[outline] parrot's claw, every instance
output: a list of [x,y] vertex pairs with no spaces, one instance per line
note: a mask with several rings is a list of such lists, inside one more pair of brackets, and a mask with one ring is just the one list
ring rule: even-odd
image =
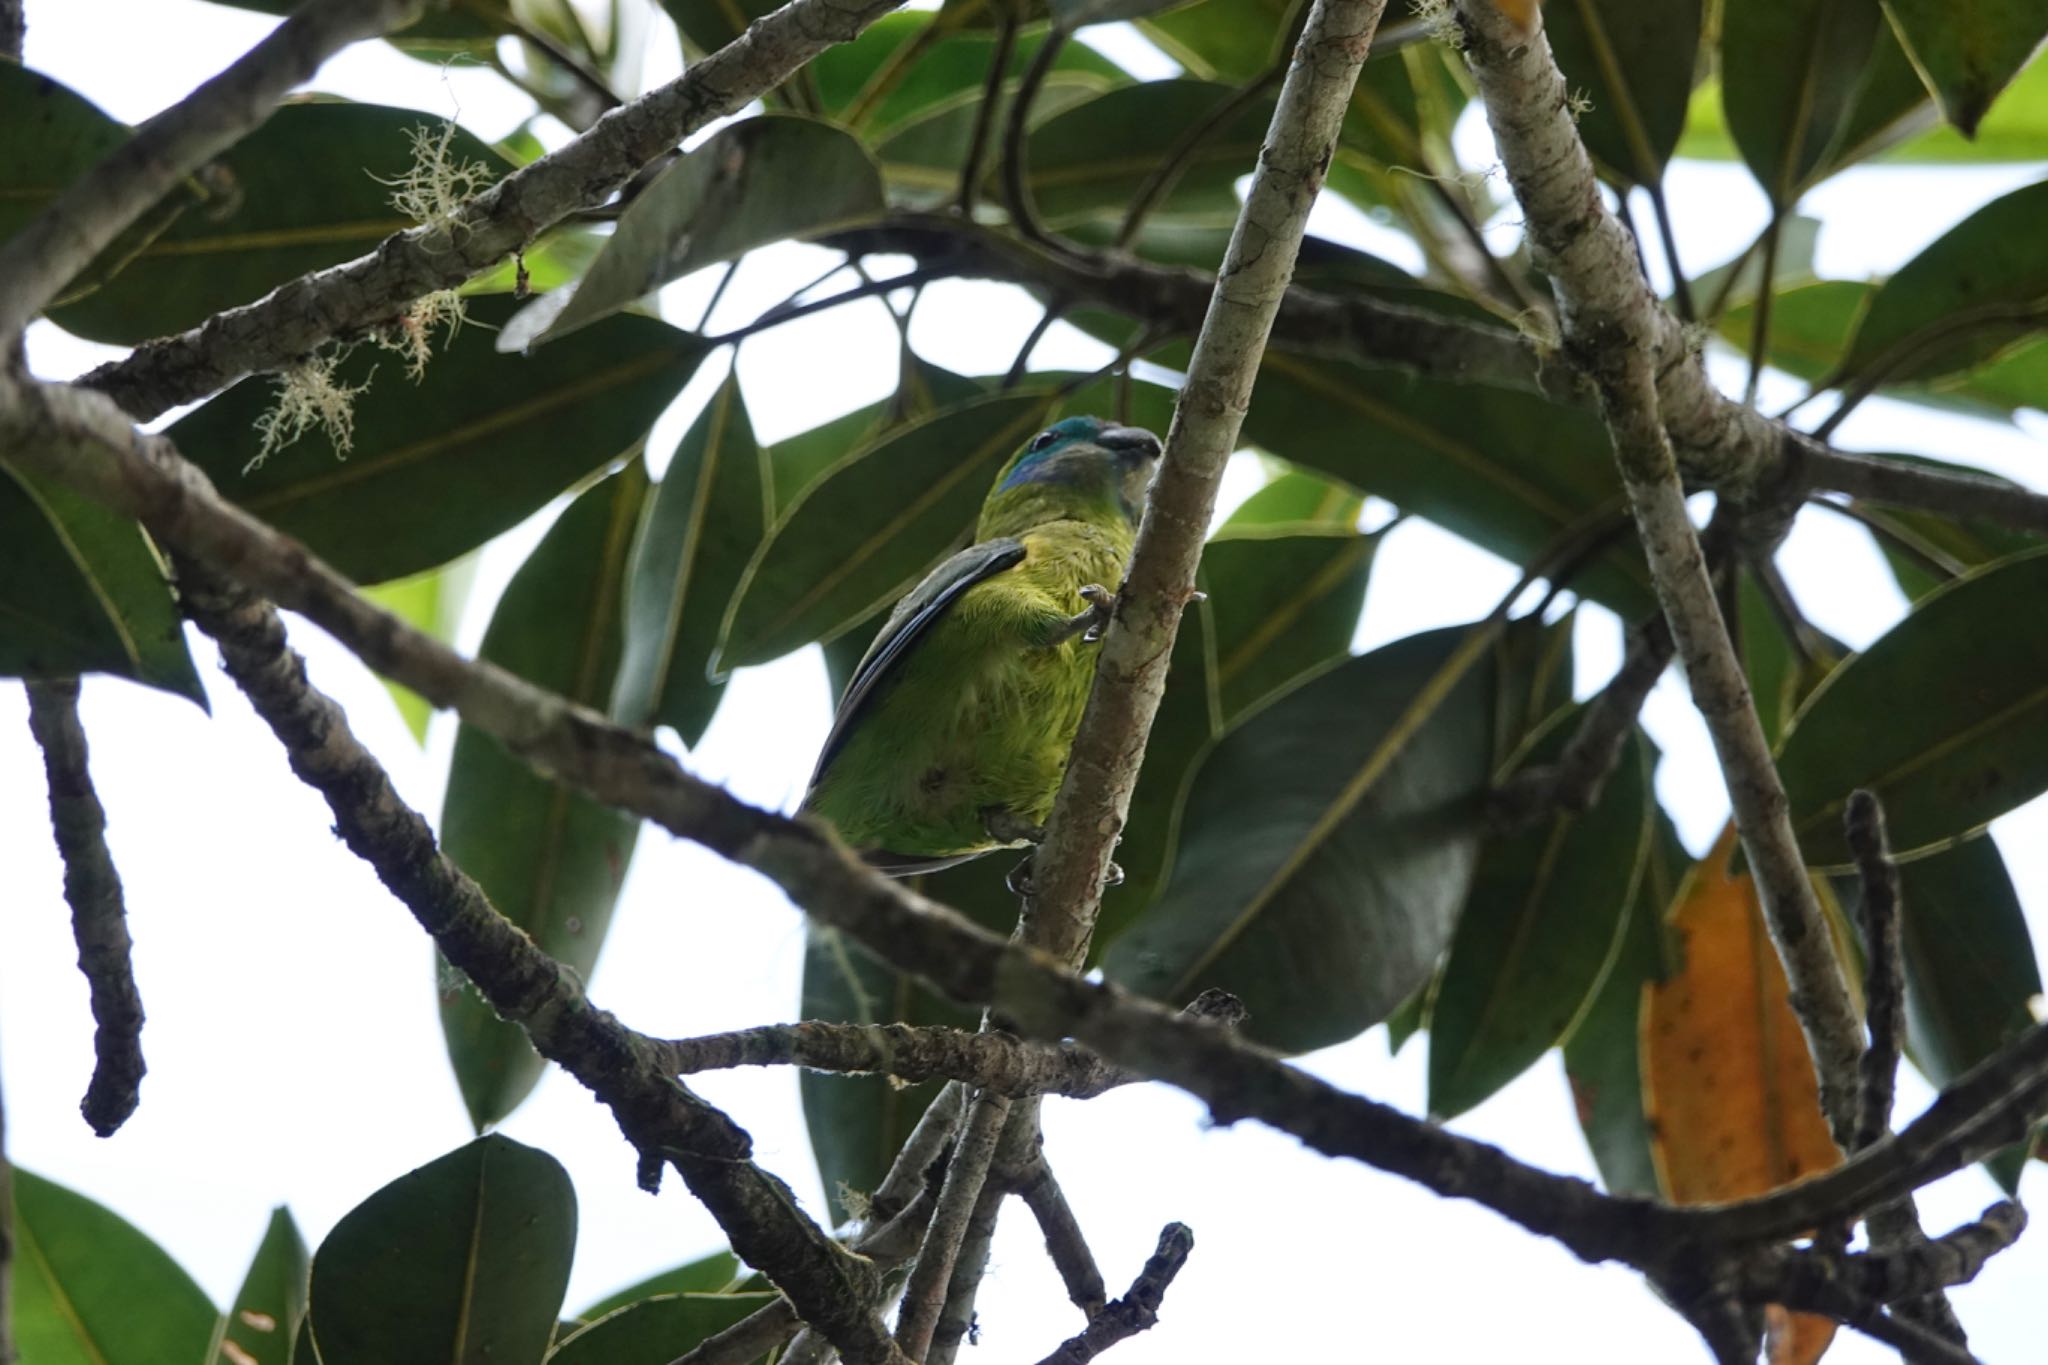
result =
[[[1030,898],[1034,892],[1034,882],[1031,874],[1037,851],[1033,849],[1006,876],[1006,887],[1013,894],[1023,898]],[[1101,889],[1107,890],[1122,885],[1127,876],[1119,864],[1112,861],[1108,865]]]
[[1118,863],[1111,861],[1107,866],[1102,886],[1105,890],[1122,885],[1126,879],[1126,874]]
[[1085,643],[1095,643],[1100,641],[1116,606],[1116,594],[1097,584],[1089,584],[1081,587],[1077,592],[1088,605],[1084,610],[1065,620],[1055,631],[1047,643],[1047,647],[1055,647],[1078,635]]
[[990,837],[1005,845],[1039,844],[1044,836],[1044,827],[1026,820],[1004,807],[990,806],[982,811],[983,824]]

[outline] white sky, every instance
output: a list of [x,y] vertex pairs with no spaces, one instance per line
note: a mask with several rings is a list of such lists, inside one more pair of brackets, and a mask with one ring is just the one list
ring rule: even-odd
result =
[[[83,705],[113,850],[126,884],[151,1064],[139,1113],[109,1142],[93,1138],[78,1116],[92,1036],[19,688],[0,689],[0,1057],[10,1158],[106,1202],[166,1246],[219,1302],[232,1294],[273,1203],[289,1203],[312,1244],[362,1196],[472,1136],[443,1057],[428,944],[406,914],[328,832],[329,817],[194,637],[216,714],[120,681],[89,681]],[[1130,1280],[1166,1220],[1187,1221],[1198,1242],[1155,1330],[1116,1349],[1123,1362],[1285,1358],[1485,1361],[1567,1349],[1585,1362],[1706,1359],[1691,1332],[1622,1269],[1588,1267],[1473,1205],[1451,1204],[1354,1164],[1325,1161],[1255,1124],[1216,1130],[1186,1095],[1147,1085],[1090,1102],[1047,1103],[1048,1148],[1115,1292]],[[801,922],[777,891],[753,875],[650,830],[642,841],[591,989],[596,1001],[650,1034],[686,1035],[792,1018],[801,958]],[[268,30],[270,18],[193,0],[30,0],[27,61],[133,122],[174,101]],[[718,1229],[673,1179],[657,1199],[633,1188],[633,1158],[605,1110],[553,1071],[502,1131],[556,1154],[575,1178],[583,1222],[568,1308],[719,1245]],[[881,306],[868,302],[793,324],[748,341],[739,365],[757,429],[772,441],[886,393],[895,382],[894,344]],[[1855,170],[1811,195],[1825,276],[1889,271],[1983,201],[2040,175],[2032,167]],[[815,651],[742,675],[689,764],[749,800],[788,807],[800,792],[830,707]],[[1392,533],[1376,564],[1358,647],[1482,614],[1515,578],[1510,565],[1413,520]],[[1904,605],[1868,539],[1825,512],[1802,517],[1782,562],[1814,621],[1859,646],[1895,622]],[[1034,1360],[1080,1326],[1020,1209],[1005,1219],[981,1308],[984,1361]],[[442,73],[367,44],[331,62],[314,88],[461,117],[485,137],[505,133],[529,106],[488,73]],[[317,630],[299,623],[294,641],[413,804],[436,813],[453,725],[440,716],[422,754],[374,678]],[[1967,459],[2041,487],[2042,421],[1993,426],[1878,399],[1843,426],[1841,443]],[[1000,286],[951,282],[926,291],[913,339],[927,357],[965,373],[1002,370],[1036,317],[1035,305]],[[1455,1126],[1553,1170],[1593,1175],[1554,1055]],[[2038,1357],[2048,1236],[2035,1231],[1956,1298],[1977,1347],[1991,1362]],[[1696,272],[1737,252],[1764,223],[1764,199],[1740,167],[1679,163],[1668,181],[1684,261]],[[1669,678],[1645,711],[1665,755],[1658,789],[1695,851],[1707,844],[1727,810],[1703,731]],[[759,1159],[822,1210],[790,1071],[709,1075],[700,1088],[754,1133]],[[1422,1110],[1424,1045],[1391,1059],[1379,1031],[1306,1060],[1321,1075],[1414,1112]],[[2048,928],[2048,803],[2037,802],[1993,826],[2040,937]],[[750,260],[719,310],[721,321],[747,318],[831,259],[815,249],[785,245]],[[491,601],[548,519],[545,513],[488,551],[459,643],[473,650]],[[1930,1227],[1944,1230],[1996,1197],[1989,1180],[1969,1171],[1922,1195]],[[39,326],[31,335],[31,364],[46,377],[76,373],[110,353]],[[1599,685],[1618,655],[1616,623],[1595,608],[1581,614],[1580,691]],[[1403,244],[1341,205],[1321,206],[1315,230],[1398,257]],[[660,460],[725,370],[714,359],[655,431]],[[1098,365],[1104,349],[1062,325],[1036,353],[1039,365]],[[1132,33],[1092,29],[1089,38],[1144,75],[1171,70]],[[678,59],[657,21],[646,82],[667,79]],[[693,323],[709,285],[696,279],[664,298]],[[1488,165],[1483,124],[1466,121],[1467,164]],[[1846,1334],[1834,1360],[1891,1358]],[[1234,502],[1258,477],[1241,462],[1225,492]],[[1775,375],[1764,397],[1772,410],[1799,390]],[[1900,1112],[1916,1113],[1929,1094],[1909,1077]]]

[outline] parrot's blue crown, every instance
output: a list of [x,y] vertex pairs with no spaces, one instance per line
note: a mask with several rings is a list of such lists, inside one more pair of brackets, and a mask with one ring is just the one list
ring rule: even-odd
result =
[[1104,474],[1113,468],[1119,476],[1124,470],[1152,461],[1161,453],[1161,443],[1153,433],[1139,428],[1116,426],[1094,416],[1069,417],[1040,432],[1018,457],[994,491],[998,494],[1029,483],[1047,483],[1077,486],[1101,480]]

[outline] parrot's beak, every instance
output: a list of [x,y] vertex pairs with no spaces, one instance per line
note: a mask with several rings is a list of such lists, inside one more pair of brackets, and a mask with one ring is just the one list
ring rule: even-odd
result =
[[1156,459],[1161,455],[1163,448],[1160,438],[1148,430],[1135,427],[1111,426],[1103,429],[1095,438],[1096,444],[1117,454],[1130,463],[1145,463]]

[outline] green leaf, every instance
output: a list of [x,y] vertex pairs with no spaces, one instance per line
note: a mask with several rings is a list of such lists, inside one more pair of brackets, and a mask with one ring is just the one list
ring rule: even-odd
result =
[[1843,364],[1847,373],[1861,377],[1880,376],[1889,383],[1932,378],[1970,368],[2048,322],[2048,246],[2038,228],[2048,213],[2048,181],[2021,188],[1982,207],[1933,243],[1886,281],[1872,299]]
[[1073,30],[1093,24],[1134,20],[1187,0],[1048,0],[1048,7],[1057,25],[1065,30]]
[[1557,714],[1572,704],[1574,677],[1574,614],[1569,612],[1548,623],[1532,613],[1512,621],[1497,637],[1492,652],[1497,682],[1491,769],[1497,773],[1519,759],[1525,747]]
[[1542,24],[1569,90],[1585,95],[1591,105],[1577,119],[1581,139],[1607,176],[1624,184],[1658,184],[1683,128],[1700,38],[1702,0],[1570,0],[1546,7]]
[[[1900,587],[1909,599],[1916,601],[1966,572],[2042,546],[2042,539],[1978,517],[1952,518],[1912,508],[1886,506],[1858,501],[1856,505],[1878,533],[1877,541]],[[2001,483],[2011,483],[1987,472],[1916,457],[1894,455],[1889,458],[1923,464]]]
[[[466,724],[457,733],[441,820],[444,851],[475,879],[498,911],[576,975],[587,979],[597,959],[636,840],[639,820],[560,785],[511,755],[495,738]],[[643,464],[639,460],[584,494],[566,510],[508,584],[483,638],[480,657],[585,707],[601,708],[611,695],[619,650],[624,567],[648,486]],[[521,1028],[498,1018],[495,1010],[443,963],[440,1014],[449,1057],[471,1118],[479,1131],[505,1118],[528,1094],[545,1067]]]
[[1653,807],[1654,831],[1616,960],[1562,1050],[1578,1117],[1606,1189],[1614,1195],[1658,1198],[1659,1187],[1643,1100],[1639,1052],[1641,1003],[1645,986],[1668,974],[1665,920],[1692,861],[1664,810]]
[[660,1295],[620,1309],[566,1337],[545,1357],[549,1365],[665,1365],[711,1336],[777,1301],[780,1296],[772,1292],[733,1294],[680,1293]]
[[[534,345],[556,340],[619,310],[664,283],[783,239],[813,236],[872,217],[884,208],[879,170],[856,139],[830,124],[794,115],[767,114],[729,125],[667,167],[628,207],[575,292],[559,291],[532,305],[552,320],[531,340]],[[502,344],[522,345],[526,331],[520,328]]]
[[977,382],[930,364],[912,355],[903,367],[900,389],[888,399],[857,409],[772,445],[768,456],[773,475],[774,510],[778,519],[823,475],[857,451],[900,429],[907,421],[967,402],[985,393]]
[[[453,0],[446,6],[432,9],[386,38],[388,42],[405,54],[440,64],[455,56],[477,57],[491,51],[499,34],[511,31],[508,0]],[[238,8],[276,15],[289,14],[299,7],[299,0],[214,0]]]
[[1894,162],[1954,163],[1961,162],[2021,162],[2039,159],[2044,136],[2048,136],[2048,59],[2038,57],[2029,63],[1996,99],[1971,136],[1967,138],[1951,124],[1936,122],[1931,128],[1892,150],[1884,159]]
[[1852,106],[1883,23],[1877,0],[1726,0],[1722,13],[1721,74],[1727,126],[1744,159],[1777,208],[1787,210],[1834,145]]
[[372,583],[406,576],[448,561],[518,523],[573,484],[631,451],[701,361],[704,350],[698,339],[652,319],[629,316],[609,318],[535,359],[498,354],[491,333],[510,316],[510,300],[487,297],[470,301],[472,322],[430,361],[419,384],[408,383],[396,361],[361,349],[340,367],[340,383],[361,383],[374,366],[376,381],[355,403],[353,450],[339,457],[326,435],[310,435],[244,472],[260,448],[255,423],[274,402],[273,384],[262,376],[244,381],[170,427],[169,434],[229,499],[310,547],[352,580]]
[[481,1138],[386,1185],[342,1218],[315,1253],[311,1275],[310,1320],[322,1365],[505,1365],[541,1359],[553,1335],[570,1268],[577,1222],[574,1190],[562,1165],[545,1152],[494,1135]]
[[289,1365],[294,1341],[305,1318],[309,1261],[307,1246],[287,1208],[280,1206],[273,1211],[264,1236],[229,1312],[218,1321],[213,1342],[203,1359],[210,1365],[223,1360],[235,1365]]
[[[99,288],[50,314],[65,330],[104,343],[131,345],[194,327],[215,313],[259,298],[288,279],[363,255],[392,234],[415,224],[392,205],[393,187],[415,162],[414,136],[437,142],[448,120],[418,110],[323,100],[285,105],[217,162],[204,199],[181,213]],[[449,168],[480,162],[493,180],[511,167],[474,134],[452,129],[443,155]],[[182,203],[194,197],[182,188],[173,195]]]
[[652,1296],[670,1294],[716,1294],[732,1289],[742,1278],[741,1262],[730,1251],[719,1250],[642,1280],[595,1303],[573,1316],[587,1324]]
[[[1596,417],[1529,393],[1418,378],[1269,350],[1244,425],[1244,438],[1266,450],[1419,514],[1517,563],[1527,563],[1566,531],[1620,506],[1620,486],[1607,436]],[[1603,554],[1581,570],[1570,586],[1633,620],[1657,608],[1640,555],[1629,543]]]
[[162,1248],[111,1210],[71,1190],[18,1167],[13,1170],[13,1344],[23,1365],[159,1365],[164,1361],[204,1361],[218,1312],[197,1284]]
[[[1236,93],[1230,86],[1174,78],[1113,89],[1053,117],[1032,131],[1028,144],[1029,183],[1036,206],[1048,226],[1062,226],[1097,215],[1121,219],[1140,185],[1171,150],[1187,126],[1200,122]],[[1255,100],[1188,157],[1179,181],[1154,212],[1159,217],[1232,222],[1237,211],[1236,180],[1250,171],[1271,118],[1271,99]]]
[[662,8],[667,12],[681,34],[686,55],[696,57],[711,53],[725,46],[744,32],[751,23],[779,8],[777,0],[661,0]]
[[1363,509],[1363,498],[1347,486],[1286,466],[1235,509],[1221,527],[1221,534],[1258,534],[1275,527],[1286,535],[1306,524],[1318,529],[1355,531]]
[[761,663],[814,641],[827,641],[894,601],[968,532],[999,468],[1040,424],[1049,403],[1041,394],[1012,394],[979,399],[910,424],[847,456],[808,486],[787,508],[748,564],[723,624],[714,672]]
[[[364,596],[418,629],[445,643],[452,640],[475,578],[477,559],[472,555],[414,576],[363,589]],[[403,685],[387,678],[382,680],[413,737],[424,745],[433,708],[423,697]]]
[[1944,1087],[2033,1025],[2028,1002],[2044,990],[2035,952],[2021,904],[1995,842],[1980,837],[1900,867],[1902,948],[1905,971],[1907,1042],[1916,1066],[1938,1087]]
[[[1440,1118],[1454,1117],[1476,1106],[1512,1080],[1566,1035],[1590,1005],[1620,946],[1652,835],[1649,758],[1642,743],[1630,742],[1595,806],[1584,814],[1560,811],[1526,832],[1486,842],[1430,1008],[1429,1112]],[[1521,766],[1553,761],[1576,730],[1576,714],[1565,714]]]
[[1807,187],[1839,171],[1879,155],[1939,122],[1926,88],[1891,24],[1881,22],[1850,104],[1825,158],[1806,176]]
[[1229,990],[1247,1003],[1252,1037],[1293,1052],[1342,1041],[1383,1018],[1427,978],[1448,941],[1478,851],[1472,808],[1488,774],[1494,683],[1483,663],[1491,636],[1483,630],[1453,628],[1413,636],[1330,669],[1263,708],[1217,739],[1189,781],[1172,873],[1158,900],[1116,941],[1105,962],[1110,978],[1162,1001],[1182,1002],[1209,986]]
[[0,675],[39,678],[101,671],[127,677],[189,699],[206,710],[207,699],[186,645],[180,619],[157,555],[136,524],[61,485],[0,463]]
[[1885,0],[1891,18],[1936,97],[1945,118],[1966,136],[1972,134],[1995,98],[2033,54],[2048,33],[2048,7],[2039,0]]
[[[978,101],[984,91],[997,37],[993,29],[962,29],[947,10],[938,14],[904,13],[885,15],[850,42],[829,47],[811,63],[824,112],[852,123],[871,141],[917,116]],[[1123,70],[1084,43],[1067,43],[1060,49],[1041,87],[1041,98],[1050,93],[1059,104],[1129,81]],[[1043,29],[1018,33],[1005,81],[1011,88],[1033,61],[1048,32]]]
[[1785,621],[1752,571],[1745,565],[1740,572],[1737,609],[1740,653],[1766,739],[1775,746],[1806,699],[1849,653],[1845,646],[1801,622],[1799,640],[1792,639]]
[[1873,790],[1883,803],[1894,849],[1902,856],[1932,850],[2048,789],[2048,631],[2014,604],[2048,601],[2048,551],[2004,561],[1959,580],[1921,600],[1903,622],[1832,674],[1801,709],[1780,749],[1780,763],[1796,831],[1810,863],[1824,867],[1849,863],[1840,816],[1850,793],[1859,787]]
[[708,672],[724,611],[745,567],[765,535],[772,516],[766,458],[755,438],[735,375],[730,375],[680,442],[635,541],[626,586],[624,651],[611,701],[612,717],[635,729],[658,723],[674,726],[687,746],[695,746],[711,719],[724,688]]
[[0,242],[6,241],[40,213],[65,189],[99,161],[128,140],[131,130],[63,83],[13,62],[0,61],[0,107],[7,110],[10,135],[0,149]]
[[1346,654],[1357,628],[1379,536],[1300,523],[1251,526],[1232,521],[1205,546],[1199,583],[1211,596],[1216,638],[1216,674],[1223,718],[1228,722],[1292,683]]
[[[1717,306],[1723,317],[1731,304],[1753,304],[1763,280],[1764,241],[1761,237],[1734,259],[1704,272],[1694,279],[1690,290],[1703,309]],[[1793,212],[1777,219],[1778,244],[1773,266],[1772,285],[1777,290],[1812,280],[1815,251],[1822,223],[1817,219]],[[1723,323],[1723,333],[1739,348],[1747,348],[1749,333],[1746,328],[1737,334]]]
[[[859,1197],[870,1194],[879,1184],[912,1128],[941,1088],[939,1081],[905,1086],[886,1076],[833,1074],[804,1070],[798,1074],[806,1127],[834,1221],[859,1216]],[[975,1029],[979,1013],[943,1001],[907,975],[882,964],[838,930],[813,923],[807,929],[800,1010],[803,1019],[866,1024],[903,1023]],[[993,857],[916,880],[921,893],[961,910],[969,909],[948,889],[984,880],[1000,890],[1005,863]],[[983,927],[1006,933],[1014,916],[1014,899],[1004,894],[1012,911]]]
[[1141,18],[1137,26],[1149,39],[1197,78],[1240,84],[1258,76],[1280,59],[1292,29],[1291,19],[1305,0],[1204,0],[1200,3]]

